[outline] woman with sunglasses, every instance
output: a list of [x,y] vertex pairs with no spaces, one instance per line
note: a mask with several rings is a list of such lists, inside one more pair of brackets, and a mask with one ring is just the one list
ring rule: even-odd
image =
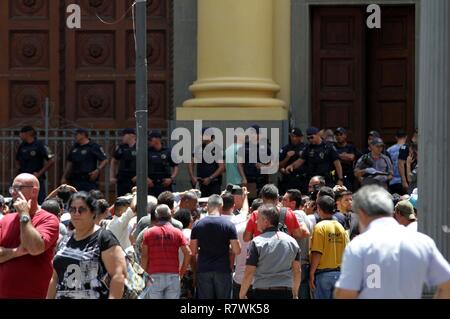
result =
[[[53,265],[53,275],[48,288],[47,299],[103,299],[107,298],[114,299],[120,299],[123,295],[126,272],[126,265],[125,256],[116,237],[108,230],[102,228],[95,224],[96,217],[98,213],[98,201],[85,192],[79,192],[72,195],[68,205],[74,230],[72,235],[63,241],[54,258]],[[109,289],[103,284],[102,280],[107,274],[111,279]]]

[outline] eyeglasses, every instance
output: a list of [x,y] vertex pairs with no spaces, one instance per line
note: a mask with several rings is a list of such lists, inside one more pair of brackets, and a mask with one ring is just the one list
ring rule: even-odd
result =
[[314,135],[310,135],[312,136],[307,136],[308,141],[309,140],[314,139]]
[[11,195],[20,191],[25,188],[32,188],[35,186],[29,185],[14,185],[9,188],[9,192]]
[[88,211],[89,210],[85,207],[81,207],[83,206],[79,207],[69,207],[68,211],[69,211],[70,214],[73,214],[77,212],[77,210],[79,214],[83,214],[83,213]]

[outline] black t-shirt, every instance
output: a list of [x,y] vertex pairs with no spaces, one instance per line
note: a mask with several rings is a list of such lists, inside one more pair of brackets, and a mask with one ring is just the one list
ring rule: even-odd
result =
[[[212,159],[204,158],[205,147],[208,147],[206,154],[213,157],[215,159],[219,159],[224,160],[223,152],[217,144],[209,144],[207,145],[203,145],[197,148],[192,155],[193,159],[195,159],[194,163],[196,163],[197,177],[204,178],[210,177],[220,167],[217,161],[209,163]],[[219,175],[215,181],[221,183],[222,175]],[[216,152],[217,151],[220,153],[216,154]]]
[[116,149],[113,156],[119,162],[118,177],[132,177],[136,176],[136,144],[131,147],[127,144],[120,144]]
[[67,160],[71,162],[72,164],[71,178],[76,178],[80,175],[86,175],[91,172],[97,169],[97,162],[106,160],[107,157],[102,147],[96,143],[91,141],[85,145],[81,145],[77,143],[72,147],[68,156]]
[[409,144],[405,144],[401,146],[399,152],[398,160],[402,160],[406,161],[409,154]]
[[[257,163],[266,164],[271,161],[263,161],[260,155],[271,157],[271,146],[269,140],[261,140],[261,142],[255,145],[255,144],[247,142],[243,145],[244,151],[245,156],[243,166],[244,170],[244,174],[248,177],[252,178],[261,176],[261,170],[256,167],[255,158]],[[238,150],[238,154],[241,154],[242,151]]]
[[108,290],[100,280],[108,273],[101,259],[101,253],[111,247],[121,245],[116,237],[108,230],[100,228],[91,235],[83,240],[77,241],[74,239],[74,235],[65,238],[61,243],[53,261],[53,266],[58,276],[56,299],[106,299],[108,296]]
[[[49,148],[40,141],[36,139],[31,143],[22,142],[19,147],[16,155],[16,159],[19,163],[19,173],[28,173],[33,174],[34,172],[38,172],[43,168],[45,160],[52,159],[53,155]],[[45,178],[45,175],[41,176]]]
[[306,170],[307,174],[311,176],[318,175],[326,177],[330,177],[330,173],[333,169],[333,165],[334,161],[338,160],[338,154],[333,144],[323,142],[318,145],[310,144],[305,148],[300,157],[306,162],[304,163]]

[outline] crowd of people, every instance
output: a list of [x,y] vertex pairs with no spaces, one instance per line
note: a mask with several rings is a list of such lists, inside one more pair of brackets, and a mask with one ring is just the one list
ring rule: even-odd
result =
[[[18,151],[19,173],[10,186],[11,204],[0,196],[0,298],[98,299],[105,298],[122,298],[127,277],[127,262],[131,259],[139,263],[152,279],[139,299],[265,299],[398,298],[421,298],[424,285],[436,289],[436,298],[450,298],[450,265],[438,250],[433,240],[417,231],[417,218],[426,218],[426,212],[417,213],[417,135],[408,142],[405,132],[397,132],[397,143],[386,150],[378,132],[370,131],[367,150],[359,151],[347,141],[347,132],[343,127],[332,131],[309,127],[306,132],[309,144],[303,144],[303,132],[297,128],[290,130],[290,143],[281,149],[278,186],[269,182],[268,176],[261,173],[261,168],[271,163],[249,162],[251,142],[258,146],[263,137],[255,124],[255,135],[243,141],[239,138],[224,151],[225,163],[199,161],[188,166],[193,188],[177,193],[171,187],[178,173],[178,166],[171,160],[170,149],[162,146],[160,132],[151,132],[149,136],[149,165],[147,211],[137,214],[136,163],[136,137],[133,129],[124,130],[122,143],[115,151],[110,166],[112,183],[116,185],[118,196],[112,204],[99,190],[97,182],[100,171],[108,165],[107,156],[100,146],[90,141],[86,130],[75,131],[76,142],[71,151],[61,185],[45,197],[41,185],[46,171],[55,160],[50,150],[39,141],[33,128],[27,126],[21,130],[22,143]],[[203,135],[203,150],[215,137]],[[238,158],[243,147],[246,160],[241,164]],[[220,188],[225,173],[227,188]]]

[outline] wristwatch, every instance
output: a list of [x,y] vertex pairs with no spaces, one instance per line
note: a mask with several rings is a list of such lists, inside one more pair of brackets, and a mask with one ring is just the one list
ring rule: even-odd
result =
[[26,224],[27,223],[30,221],[30,216],[28,215],[22,215],[20,218],[20,223]]

